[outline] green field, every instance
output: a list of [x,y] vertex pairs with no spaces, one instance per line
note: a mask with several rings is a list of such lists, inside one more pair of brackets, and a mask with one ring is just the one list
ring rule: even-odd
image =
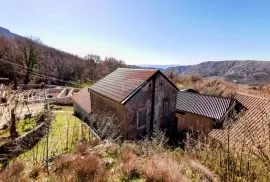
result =
[[64,110],[69,110],[72,108],[67,106],[62,110],[63,112],[55,112],[55,121],[52,122],[50,131],[49,135],[40,140],[38,144],[32,149],[19,156],[22,159],[30,162],[35,164],[42,163],[46,160],[48,154],[48,159],[52,158],[60,154],[65,153],[71,152],[74,148],[75,144],[79,141],[92,139],[90,133],[89,135],[89,131],[82,123],[82,121],[69,112],[65,112]]

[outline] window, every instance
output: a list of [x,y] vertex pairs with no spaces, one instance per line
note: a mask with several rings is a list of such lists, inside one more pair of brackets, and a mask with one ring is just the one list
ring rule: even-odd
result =
[[138,128],[144,127],[146,125],[147,117],[147,109],[143,109],[143,110],[138,111]]
[[163,116],[168,116],[169,114],[169,103],[170,102],[166,101],[163,103]]

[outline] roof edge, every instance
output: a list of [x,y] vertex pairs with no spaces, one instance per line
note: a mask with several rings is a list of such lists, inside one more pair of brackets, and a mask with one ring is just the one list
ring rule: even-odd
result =
[[113,99],[106,96],[95,91],[90,88],[88,89],[93,93],[106,98],[107,99],[112,101],[118,104],[122,105],[121,102],[119,102]]
[[211,117],[205,115],[199,114],[192,112],[182,110],[176,109],[176,114],[178,112],[182,112],[194,114],[196,115],[205,117],[213,119],[219,120],[221,119],[218,119]]
[[178,94],[180,91],[182,93],[193,94],[197,95],[206,96],[218,98],[225,99],[236,100],[233,95],[233,97],[225,97],[213,95],[204,94],[198,93],[188,92],[179,90]]
[[159,70],[157,70],[157,73],[159,73],[173,86],[178,92],[179,90],[175,84],[170,81],[167,77],[168,76],[166,76]]
[[151,76],[136,89],[128,96],[120,102],[122,103],[120,104],[126,104],[136,93],[140,91],[145,84],[149,82],[149,80],[151,80],[154,76],[158,74],[158,73],[162,75],[161,76],[167,80],[173,87],[174,88],[178,91],[180,90],[176,87],[176,85],[171,82],[160,70],[156,70],[156,72]]

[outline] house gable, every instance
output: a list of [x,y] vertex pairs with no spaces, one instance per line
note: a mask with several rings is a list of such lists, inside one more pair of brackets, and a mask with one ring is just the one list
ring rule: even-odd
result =
[[91,87],[90,86],[90,91],[98,94],[108,98],[115,101],[116,102],[124,104],[125,102],[121,103],[123,101],[131,95],[136,93],[136,89],[137,90],[147,82],[154,74],[158,72],[158,70],[139,69],[119,68],[118,69],[102,79],[95,84]]

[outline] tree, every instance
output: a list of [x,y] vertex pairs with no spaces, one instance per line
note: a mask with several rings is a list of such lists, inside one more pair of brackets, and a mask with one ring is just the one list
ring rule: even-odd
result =
[[100,56],[91,54],[88,54],[88,55],[84,57],[84,59],[86,62],[86,64],[88,68],[88,70],[86,74],[90,77],[90,81],[92,85],[93,83],[98,77],[99,73],[97,69],[97,65],[101,62],[101,60]]
[[12,44],[10,39],[9,38],[4,36],[0,36],[0,59],[5,59],[6,56],[10,53]]
[[23,43],[20,49],[20,56],[23,63],[26,68],[26,72],[24,82],[24,84],[28,84],[30,80],[30,77],[36,64],[38,64],[41,59],[41,51],[39,47],[40,41],[39,39],[28,38],[30,39],[25,39],[24,38]]

